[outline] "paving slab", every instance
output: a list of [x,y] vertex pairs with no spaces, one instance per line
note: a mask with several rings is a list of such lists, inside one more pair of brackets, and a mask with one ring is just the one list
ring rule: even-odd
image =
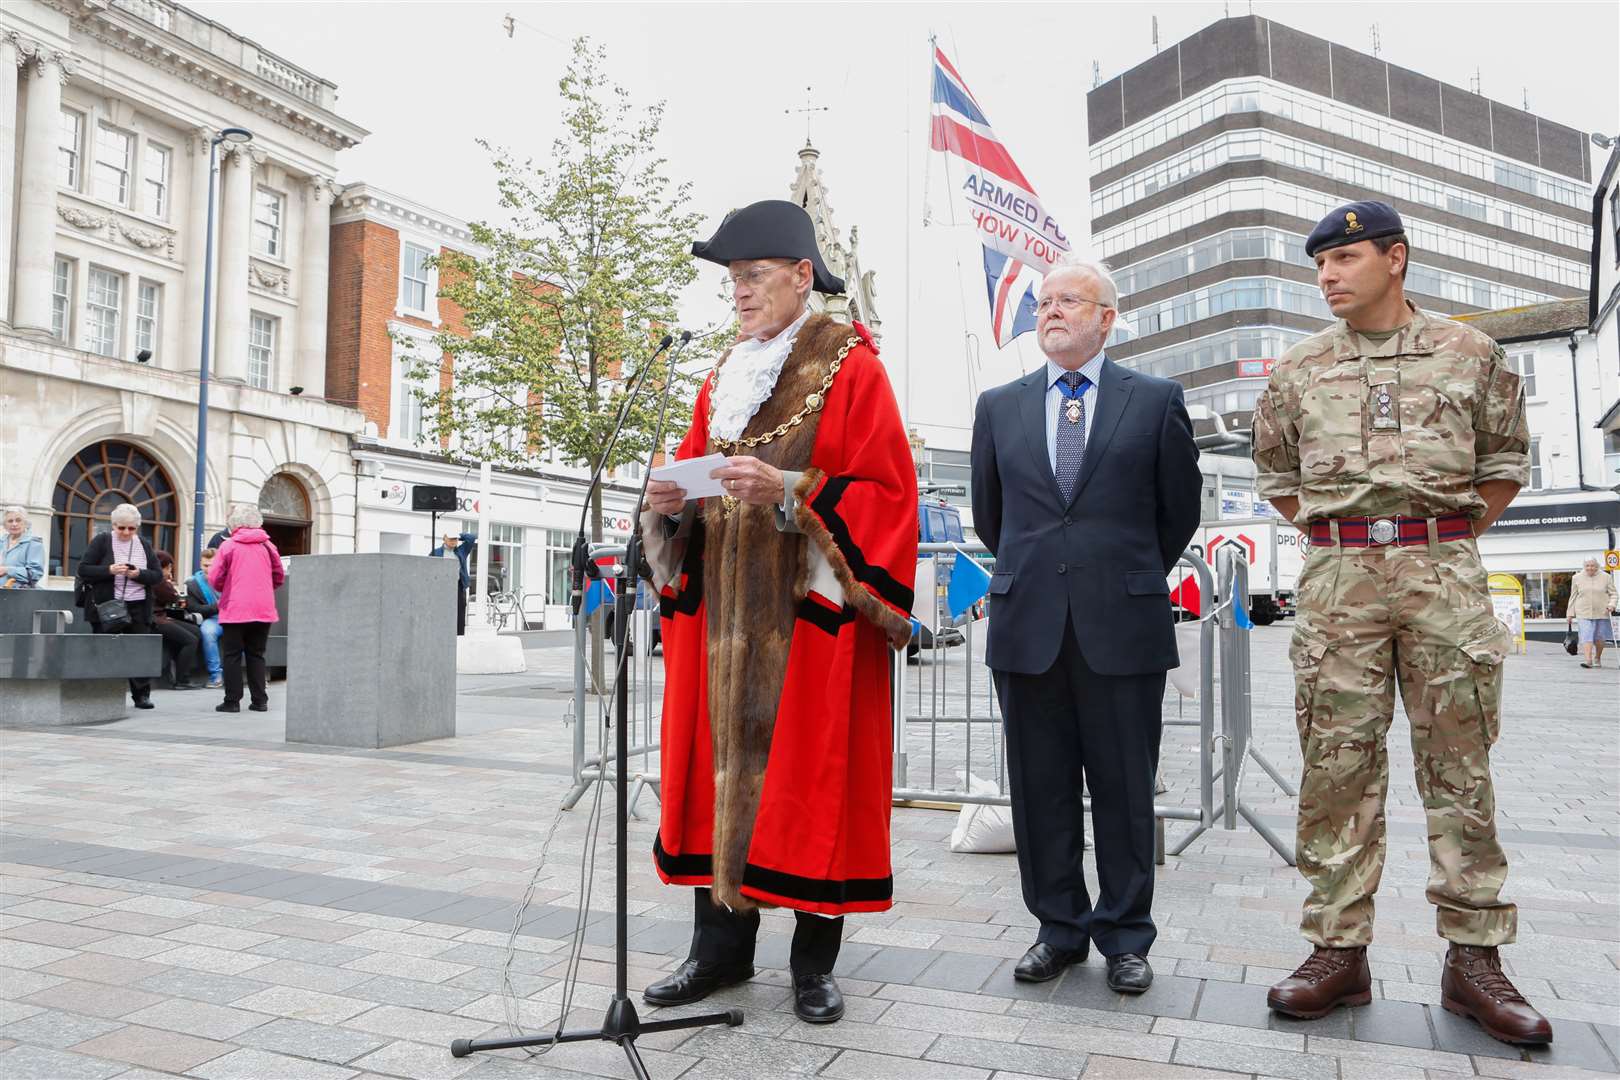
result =
[[[379,751],[291,746],[281,739],[283,698],[223,736],[210,704],[159,691],[157,711],[86,731],[0,731],[7,785],[0,826],[0,1076],[11,1077],[407,1077],[496,1080],[629,1076],[622,1052],[609,1044],[571,1044],[533,1061],[510,1053],[451,1058],[449,1039],[505,1032],[501,972],[509,966],[525,1024],[553,1024],[562,996],[589,802],[558,819],[514,960],[506,962],[514,899],[528,886],[567,782],[572,729],[562,723],[565,698],[533,688],[569,682],[568,652],[530,649],[530,673],[458,679],[462,735],[430,744]],[[1556,1023],[1554,1046],[1532,1052],[1504,1046],[1436,1006],[1441,943],[1424,895],[1429,863],[1402,715],[1391,730],[1388,851],[1373,949],[1374,1003],[1304,1023],[1270,1013],[1264,992],[1309,953],[1296,928],[1304,882],[1249,830],[1212,829],[1158,872],[1154,988],[1135,998],[1107,990],[1100,956],[1043,985],[1016,983],[1010,971],[1034,935],[1011,857],[952,854],[946,844],[957,815],[907,807],[892,815],[897,904],[889,913],[850,917],[837,968],[849,1011],[840,1025],[806,1026],[792,1015],[786,971],[791,918],[768,911],[756,951],[757,977],[686,1011],[740,1005],[743,1027],[650,1035],[642,1046],[655,1075],[691,1080],[776,1077],[1138,1080],[1246,1076],[1380,1080],[1474,1074],[1511,1080],[1620,1074],[1620,858],[1620,764],[1607,715],[1620,692],[1614,673],[1577,680],[1557,647],[1536,645],[1507,661],[1503,734],[1493,752],[1499,829],[1512,864],[1506,896],[1520,905],[1519,942],[1503,951],[1506,966]],[[630,823],[632,989],[675,968],[690,945],[689,896],[657,882],[648,859],[655,820]],[[1255,745],[1288,776],[1299,773],[1285,624],[1253,631]],[[612,848],[605,829],[572,1024],[598,1024],[610,996]],[[966,746],[959,732],[913,724],[908,739],[912,786],[932,768],[944,778]],[[1195,806],[1197,764],[1189,728],[1165,731],[1165,801]],[[1250,768],[1244,798],[1286,838],[1292,829],[1293,802]],[[960,706],[960,687],[945,686],[944,708]]]

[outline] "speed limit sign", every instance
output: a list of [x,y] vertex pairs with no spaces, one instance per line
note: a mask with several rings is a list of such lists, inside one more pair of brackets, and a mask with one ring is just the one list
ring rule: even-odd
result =
[[1620,569],[1620,550],[1606,550],[1604,560],[1605,570],[1612,572]]

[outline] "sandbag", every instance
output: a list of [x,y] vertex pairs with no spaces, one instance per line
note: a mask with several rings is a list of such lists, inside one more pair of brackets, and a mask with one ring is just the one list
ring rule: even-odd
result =
[[[960,853],[1008,853],[1016,851],[1011,808],[1006,806],[969,803],[963,805],[950,840],[950,851]],[[998,793],[997,784],[968,773],[966,780],[967,791],[974,795],[994,795]]]

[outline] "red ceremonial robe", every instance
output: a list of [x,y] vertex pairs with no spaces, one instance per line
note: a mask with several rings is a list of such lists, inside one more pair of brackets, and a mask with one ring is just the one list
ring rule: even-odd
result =
[[715,443],[707,433],[714,374],[705,381],[677,459],[713,452],[755,456],[781,469],[801,472],[794,518],[799,532],[779,530],[774,508],[706,499],[700,514],[691,503],[673,540],[662,521],[651,522],[649,552],[660,591],[666,681],[662,722],[661,819],[653,860],[665,883],[713,887],[717,899],[737,910],[776,905],[828,915],[885,910],[893,903],[889,828],[892,786],[891,651],[909,640],[917,540],[915,467],[889,380],[867,332],[819,315],[806,320],[773,390],[736,443]]

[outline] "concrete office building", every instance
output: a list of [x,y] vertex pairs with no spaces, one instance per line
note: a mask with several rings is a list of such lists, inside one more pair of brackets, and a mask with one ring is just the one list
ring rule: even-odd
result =
[[1414,248],[1407,289],[1419,306],[1445,314],[1515,307],[1587,295],[1591,240],[1591,170],[1585,133],[1261,17],[1223,18],[1088,93],[1093,246],[1112,268],[1121,288],[1121,321],[1131,336],[1108,346],[1111,357],[1130,367],[1183,381],[1189,404],[1203,404],[1241,432],[1278,355],[1331,320],[1302,245],[1314,223],[1335,206],[1364,197],[1391,202],[1403,216]]

